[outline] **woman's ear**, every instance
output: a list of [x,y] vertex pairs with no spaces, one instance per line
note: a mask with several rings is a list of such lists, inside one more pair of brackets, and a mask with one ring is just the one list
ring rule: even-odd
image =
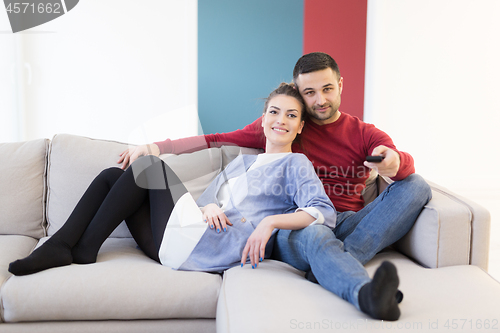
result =
[[304,121],[301,121],[297,134],[301,134],[303,128],[305,123]]
[[265,114],[263,114],[261,118],[261,127],[264,127],[264,120]]

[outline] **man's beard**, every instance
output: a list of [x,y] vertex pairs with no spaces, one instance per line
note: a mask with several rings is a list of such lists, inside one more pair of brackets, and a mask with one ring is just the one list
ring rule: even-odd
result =
[[[321,106],[313,106],[309,112],[308,112],[310,117],[318,120],[323,121],[332,118],[338,110],[338,108],[339,107],[335,108],[329,103]],[[326,112],[321,114],[319,114],[315,111],[318,109],[325,108],[323,107],[327,107],[330,109]]]

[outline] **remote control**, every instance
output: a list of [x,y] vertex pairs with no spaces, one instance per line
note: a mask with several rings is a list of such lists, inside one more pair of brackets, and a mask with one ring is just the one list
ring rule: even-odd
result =
[[377,156],[366,156],[366,160],[367,162],[378,163],[382,162],[384,158],[384,156],[379,155]]

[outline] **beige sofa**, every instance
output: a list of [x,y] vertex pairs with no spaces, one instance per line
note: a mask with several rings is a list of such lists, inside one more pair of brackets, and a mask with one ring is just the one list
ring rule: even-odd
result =
[[[455,332],[500,331],[500,284],[487,274],[490,214],[480,206],[433,184],[433,198],[425,208],[410,233],[393,248],[379,254],[365,266],[371,274],[382,260],[391,260],[398,267],[404,299],[400,306],[402,313],[400,320],[392,323],[372,320],[338,297],[305,279],[303,273],[282,262],[266,260],[254,271],[249,266],[232,268],[223,275],[205,273],[176,271],[158,264],[146,257],[137,246],[123,223],[103,245],[96,264],[61,267],[22,277],[12,276],[7,270],[9,263],[28,254],[61,226],[92,179],[104,168],[116,165],[118,154],[128,146],[120,143],[62,134],[52,138],[19,143],[0,144],[0,332],[239,332],[353,331],[360,332],[392,330],[414,332],[449,330]],[[196,198],[210,182],[240,151],[237,147],[213,148],[190,154],[163,156]],[[380,176],[371,180],[365,195],[372,198],[387,185]],[[243,149],[243,153],[257,153],[257,150]]]

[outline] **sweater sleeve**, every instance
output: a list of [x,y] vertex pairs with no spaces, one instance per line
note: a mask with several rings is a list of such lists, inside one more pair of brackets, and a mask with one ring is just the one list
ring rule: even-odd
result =
[[405,178],[414,173],[415,173],[414,162],[413,158],[410,154],[405,152],[399,151],[395,149],[399,154],[401,163],[400,162],[400,167],[396,176],[391,178],[392,180],[397,181],[405,179]]
[[261,149],[265,147],[265,139],[261,125],[261,119],[260,116],[257,120],[241,129],[232,132],[219,134],[219,133],[196,136],[174,140],[167,139],[164,141],[154,143],[160,148],[160,154],[170,153],[175,154],[189,153],[212,147],[220,147],[224,145],[236,145],[242,147],[257,148]]
[[374,149],[378,146],[382,145],[386,146],[395,151],[399,154],[400,158],[400,165],[397,175],[390,178],[395,181],[402,180],[411,174],[415,173],[414,162],[413,157],[409,153],[398,150],[389,135],[382,131],[371,125],[367,130],[365,134],[367,137],[365,140],[368,146],[367,149],[368,155],[371,155]]
[[294,167],[292,168],[296,174],[294,178],[296,182],[296,186],[297,190],[293,199],[297,207],[298,207],[296,211],[305,211],[317,219],[312,223],[319,224],[319,223],[324,224],[332,229],[335,227],[337,215],[334,207],[331,201],[326,194],[322,184],[315,172],[311,162],[303,154],[297,154],[299,156],[294,163]]
[[323,215],[317,208],[313,207],[306,207],[302,208],[297,208],[295,212],[302,211],[306,212],[314,218],[315,218],[315,221],[312,222],[311,225],[318,224],[324,224],[324,217]]

